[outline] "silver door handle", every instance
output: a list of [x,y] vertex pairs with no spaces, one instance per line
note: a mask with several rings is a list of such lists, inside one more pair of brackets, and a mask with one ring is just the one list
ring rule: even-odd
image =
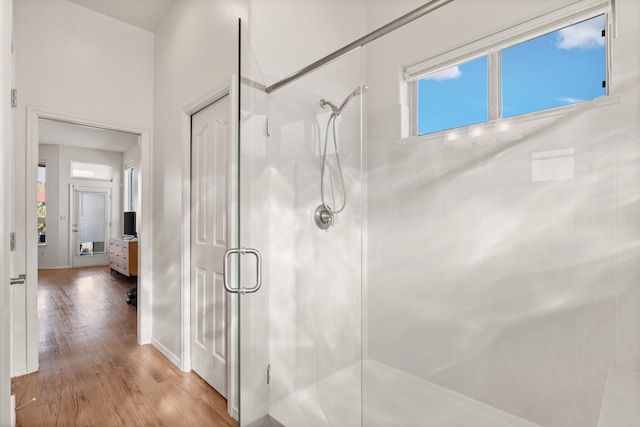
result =
[[[224,258],[223,269],[223,282],[226,290],[231,293],[241,293],[239,294],[253,293],[257,292],[261,287],[262,265],[262,258],[260,253],[258,250],[250,248],[233,248],[226,251]],[[231,255],[236,253],[241,255],[248,254],[254,255],[256,259],[256,284],[250,288],[231,288],[228,282],[229,261]]]
[[21,274],[16,278],[10,278],[10,285],[24,284],[26,279],[26,274]]

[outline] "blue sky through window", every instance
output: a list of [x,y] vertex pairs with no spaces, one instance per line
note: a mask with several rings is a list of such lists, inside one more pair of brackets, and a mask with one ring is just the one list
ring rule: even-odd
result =
[[604,28],[604,16],[600,16],[506,49],[502,51],[502,117],[508,117],[585,101],[607,94],[606,89],[602,87],[602,82],[606,79],[605,40],[601,33]]
[[[589,100],[606,94],[606,89],[601,86],[606,77],[606,62],[605,39],[602,35],[605,25],[605,15],[596,17],[505,49],[501,51],[501,61],[502,117],[509,117]],[[486,56],[447,69],[418,80],[418,131],[419,135],[488,121],[488,57]]]
[[418,135],[425,134],[487,121],[488,117],[488,57],[484,56],[474,60],[455,66],[446,69],[426,77],[418,81]]

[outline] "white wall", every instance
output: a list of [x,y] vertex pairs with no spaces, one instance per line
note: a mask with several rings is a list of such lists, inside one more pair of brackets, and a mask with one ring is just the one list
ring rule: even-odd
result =
[[204,0],[189,0],[177,2],[157,29],[155,36],[154,81],[154,141],[152,150],[154,193],[152,210],[154,218],[153,225],[153,320],[152,342],[176,364],[181,365],[181,277],[182,177],[182,158],[181,131],[183,108],[209,90],[221,84],[235,73],[238,18],[247,16],[244,2],[226,0],[213,2]]
[[[618,33],[612,42],[613,73],[610,80],[612,96],[621,96],[621,102],[574,114],[514,124],[514,130],[523,136],[522,140],[458,150],[441,139],[397,145],[400,134],[400,66],[451,48],[570,1],[519,2],[497,0],[481,2],[458,0],[390,36],[375,42],[367,49],[368,101],[368,312],[368,357],[544,426],[597,425],[609,367],[640,371],[638,332],[640,298],[638,256],[638,205],[640,86],[638,59],[638,3],[632,0],[616,0]],[[566,181],[532,182],[532,153],[573,148],[576,177]],[[396,8],[397,2],[371,1],[368,22],[377,25]]]
[[[268,85],[289,75],[365,35],[366,31],[366,0],[359,0],[342,1],[336,0],[319,1],[313,0],[280,0],[270,1],[252,0],[249,31],[252,45],[258,63]],[[339,78],[338,74],[323,77],[333,80]],[[390,20],[398,16],[394,12],[386,18]]]
[[[38,246],[38,268],[71,268],[69,235],[70,207],[70,185],[111,189],[112,198],[110,215],[111,221],[110,237],[120,237],[122,228],[122,197],[123,153],[116,152],[55,145],[41,144],[39,151],[39,159],[46,161],[47,175],[47,233],[46,246]],[[70,178],[71,161],[107,165],[113,166],[113,178],[112,182],[75,179]]]
[[[25,235],[27,228],[25,221],[28,204],[26,200],[26,173],[35,173],[36,164],[27,164],[26,106],[33,106],[135,129],[148,129],[152,128],[153,72],[153,38],[152,34],[64,0],[41,1],[37,0],[20,0],[15,6],[16,83],[19,93],[18,107],[15,111],[15,153],[14,158],[17,165],[24,165],[15,169],[15,223],[12,228],[18,232],[18,251],[14,268],[17,274],[25,272]],[[36,287],[35,274],[29,274],[27,286],[16,286],[14,300],[16,329],[14,374],[22,374],[37,367],[37,330],[35,321],[25,325],[25,318],[35,320]]]
[[[271,356],[272,375],[271,396],[272,403],[314,383],[361,360],[361,285],[361,248],[363,215],[360,131],[360,98],[356,99],[345,108],[336,126],[339,144],[339,152],[347,196],[345,210],[336,215],[334,226],[325,231],[317,228],[314,222],[314,212],[321,203],[320,186],[322,152],[329,113],[318,104],[323,97],[339,103],[360,84],[361,56],[357,53],[316,72],[312,78],[307,78],[270,95],[271,136],[267,140],[268,163],[265,168],[270,181],[267,217],[269,222],[269,283]],[[325,202],[339,210],[343,199],[342,191],[336,188],[336,201],[332,201],[330,186],[325,184]],[[340,187],[334,158],[332,154],[329,158],[335,188]],[[339,83],[331,82],[331,75],[338,71],[342,77]],[[357,396],[351,409],[359,413]],[[330,136],[328,153],[333,153],[333,141]]]

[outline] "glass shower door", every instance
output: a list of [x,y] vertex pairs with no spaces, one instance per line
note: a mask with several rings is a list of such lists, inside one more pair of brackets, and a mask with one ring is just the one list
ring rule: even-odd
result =
[[[362,104],[366,87],[362,82],[362,56],[360,51],[354,51],[269,94],[245,32],[240,28],[237,175],[238,206],[236,254],[230,255],[230,262],[239,262],[231,271],[240,277],[231,279],[232,286],[240,288],[237,301],[239,386],[238,411],[241,426],[361,425],[362,317],[362,230],[364,205],[362,195]],[[315,221],[315,212],[322,207],[334,209],[329,223]],[[261,275],[257,270],[258,258],[262,261]],[[258,274],[262,280],[257,290]]]
[[269,402],[268,378],[269,374],[269,285],[268,281],[269,239],[268,231],[269,213],[269,191],[267,145],[267,108],[268,97],[262,75],[249,43],[249,38],[240,21],[239,30],[239,69],[237,85],[238,101],[238,137],[236,170],[237,178],[237,228],[236,233],[238,253],[234,258],[238,263],[234,269],[237,275],[233,285],[239,288],[237,303],[238,334],[237,341],[238,379],[238,417],[240,426],[261,426],[266,422]]

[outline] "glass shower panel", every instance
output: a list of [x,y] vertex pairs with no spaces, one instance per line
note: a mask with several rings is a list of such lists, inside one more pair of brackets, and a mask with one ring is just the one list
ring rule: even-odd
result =
[[[269,308],[270,284],[268,278],[270,267],[269,245],[270,185],[269,159],[267,155],[267,129],[268,97],[261,72],[253,52],[244,25],[239,24],[239,45],[238,114],[238,145],[236,171],[238,178],[236,189],[238,206],[237,248],[252,248],[262,254],[262,286],[255,292],[237,294],[239,326],[238,344],[239,376],[237,380],[239,391],[238,410],[240,426],[257,426],[268,425],[269,395],[268,375],[270,371],[269,360]],[[257,285],[258,268],[256,262],[260,260],[248,253],[237,257],[237,286],[247,288]]]
[[[363,208],[362,143],[362,115],[361,51],[357,50],[297,81],[270,94],[269,111],[272,132],[268,140],[270,212],[269,216],[270,254],[269,276],[270,290],[270,417],[286,426],[361,426],[361,410],[362,276],[361,272]],[[325,205],[325,222],[318,225],[316,211]]]
[[[269,95],[265,91],[264,80],[248,42],[245,32],[241,29],[239,135],[239,247],[257,248],[262,254],[262,287],[256,293],[239,294],[240,425],[262,426],[277,422],[286,426],[317,425],[361,426],[361,375],[362,253],[362,116],[361,51],[356,51]],[[254,258],[240,255],[240,282],[247,287],[255,276]],[[320,206],[325,209],[326,227],[317,227],[316,212]],[[321,178],[325,189],[321,195]]]

